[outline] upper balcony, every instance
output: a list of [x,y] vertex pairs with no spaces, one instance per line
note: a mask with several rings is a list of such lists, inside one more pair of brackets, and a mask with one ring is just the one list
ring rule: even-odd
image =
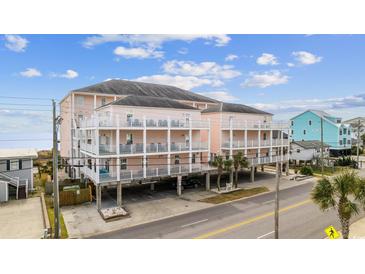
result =
[[[170,152],[167,143],[152,143],[146,144],[145,149],[143,143],[129,144],[119,144],[119,154],[116,145],[110,145],[100,144],[98,149],[96,145],[81,142],[80,147],[82,151],[97,155],[97,154],[102,155],[133,155],[144,154],[144,150],[148,154],[161,154],[182,152],[186,152],[186,153],[190,151],[190,145],[187,143],[170,143]],[[204,142],[193,142],[191,147],[191,151],[208,151],[208,143]]]
[[[238,141],[234,140],[232,143],[232,149],[236,149],[255,148],[263,147],[278,146],[288,146],[289,144],[289,140],[287,139],[272,139],[271,141],[266,139],[266,140],[261,139],[260,141],[257,139],[249,139],[251,140],[247,140],[247,145],[244,140],[240,140]],[[231,141],[227,140],[222,142],[222,148],[225,149],[230,149],[230,142]]]
[[285,121],[279,121],[265,122],[261,121],[243,120],[224,120],[226,121],[222,121],[222,129],[225,130],[231,130],[229,129],[236,130],[284,130],[288,130],[290,127],[289,123]]
[[121,117],[117,115],[109,115],[107,116],[93,117],[85,119],[80,121],[80,129],[92,129],[96,128],[109,129],[145,129],[143,128],[152,129],[191,129],[210,129],[209,121],[203,120],[176,119],[163,117],[159,118],[131,118],[127,119]]

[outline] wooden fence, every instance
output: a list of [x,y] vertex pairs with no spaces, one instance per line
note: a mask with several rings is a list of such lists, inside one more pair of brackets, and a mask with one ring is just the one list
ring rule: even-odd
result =
[[89,186],[88,188],[80,189],[79,190],[61,191],[59,193],[59,200],[60,206],[65,206],[81,204],[87,202],[91,202],[92,200],[92,196],[91,187]]

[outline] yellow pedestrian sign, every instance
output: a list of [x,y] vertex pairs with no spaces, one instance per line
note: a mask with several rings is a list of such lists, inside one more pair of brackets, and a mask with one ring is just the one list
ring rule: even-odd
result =
[[339,234],[333,226],[330,226],[328,227],[324,230],[327,235],[329,238],[330,239],[335,239],[339,238],[340,235]]

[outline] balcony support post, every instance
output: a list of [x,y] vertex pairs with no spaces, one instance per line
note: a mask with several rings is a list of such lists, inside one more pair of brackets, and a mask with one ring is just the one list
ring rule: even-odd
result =
[[121,170],[120,157],[119,158],[120,152],[120,138],[119,121],[119,116],[116,117],[117,121],[116,139],[116,153],[118,157],[117,158],[117,165],[116,169],[117,175],[117,181],[120,181],[120,174]]
[[229,131],[230,129],[229,134],[230,134],[229,137],[229,156],[231,160],[233,156],[233,127],[232,122],[233,124],[233,119],[231,116],[229,119]]
[[244,155],[247,159],[247,140],[248,142],[247,137],[247,119],[245,122],[244,138],[244,147],[245,147],[244,151]]
[[96,202],[97,210],[100,211],[101,207],[101,192],[102,194],[101,186],[100,184],[96,184]]
[[250,176],[251,182],[254,182],[255,178],[255,167],[253,164],[251,167],[251,172]]
[[117,206],[120,207],[122,206],[122,185],[121,181],[118,181],[117,184]]
[[191,174],[192,170],[192,144],[193,140],[192,135],[192,120],[190,116],[189,119],[189,171]]
[[172,174],[171,173],[171,121],[170,117],[168,117],[168,121],[167,138],[167,148],[168,150],[167,159],[168,175]]
[[146,119],[144,115],[143,117],[143,178],[146,178],[146,170],[147,164],[146,147],[147,140],[146,123]]
[[155,190],[155,185],[156,184],[152,183],[150,185],[150,190],[153,191]]
[[270,129],[270,138],[269,136],[270,140],[270,145],[269,152],[270,162],[272,162],[272,156],[273,146],[272,148],[273,144],[273,131],[274,130]]
[[210,162],[211,158],[210,152],[211,150],[211,146],[210,148],[211,144],[211,121],[209,117],[208,120],[208,158],[207,156],[208,163]]
[[177,195],[180,196],[181,196],[182,192],[182,177],[183,176],[179,175],[177,177]]
[[261,161],[261,121],[258,121],[258,162],[260,165]]
[[206,175],[206,191],[210,191],[210,172],[207,172]]

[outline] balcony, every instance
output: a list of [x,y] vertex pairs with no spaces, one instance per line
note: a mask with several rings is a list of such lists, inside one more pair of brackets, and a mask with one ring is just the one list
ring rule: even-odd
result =
[[[245,143],[245,142],[241,140],[239,141],[233,141],[232,144],[232,148],[235,149],[249,148],[262,147],[269,147],[270,145],[270,140],[260,140],[260,144],[259,141],[256,139],[250,139],[252,140],[247,140],[247,147]],[[272,146],[281,146],[282,142],[281,143],[281,139],[272,139]],[[222,146],[223,149],[230,149],[230,142],[228,141],[223,141]],[[289,144],[288,139],[283,139],[283,144],[284,146]]]
[[168,146],[167,144],[159,143],[150,143],[152,144],[147,144],[146,147],[146,152],[149,153],[154,153],[167,152],[168,150]]
[[120,144],[120,154],[138,154],[143,153],[143,144],[141,143],[137,144]]
[[[123,119],[117,116],[106,116],[104,115],[99,117],[93,117],[86,119],[80,121],[80,128],[96,128],[96,127],[113,129],[120,128],[135,128],[144,129],[144,118],[135,118]],[[145,120],[146,127],[151,129],[156,128],[169,128],[169,121],[164,117],[162,118],[149,118]],[[170,119],[170,129],[190,129],[190,121],[185,119]],[[197,129],[203,128],[208,130],[209,126],[209,121],[203,120],[191,120],[191,124],[192,128]]]
[[255,129],[266,130],[278,130],[289,129],[289,123],[284,121],[265,122],[261,121],[248,121],[232,120],[231,124],[230,126],[230,121],[227,120],[222,122],[222,129],[226,130],[230,129],[230,127],[235,130]]

